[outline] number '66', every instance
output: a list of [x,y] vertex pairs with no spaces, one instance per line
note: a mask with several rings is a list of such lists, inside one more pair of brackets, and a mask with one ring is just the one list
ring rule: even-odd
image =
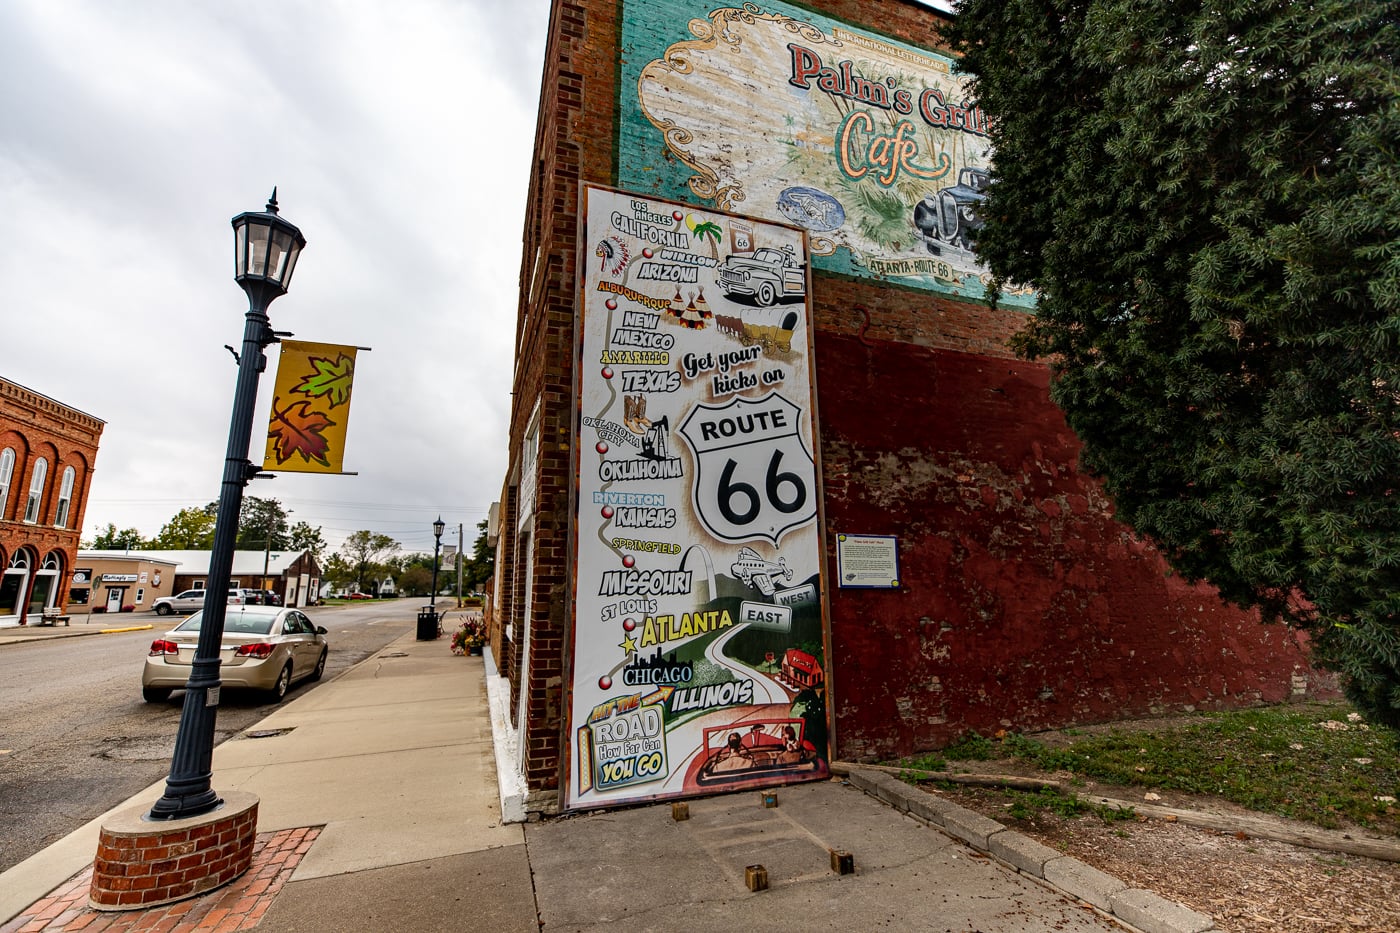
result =
[[[757,518],[762,508],[762,500],[757,489],[746,481],[733,479],[738,463],[732,458],[727,461],[721,474],[717,491],[718,507],[722,516],[733,525],[747,525]],[[776,449],[771,457],[766,473],[764,487],[767,502],[778,511],[785,514],[796,512],[804,506],[808,493],[802,476],[791,472],[779,472],[779,466],[784,454],[783,449]],[[791,498],[783,498],[784,486],[790,486],[792,490]]]

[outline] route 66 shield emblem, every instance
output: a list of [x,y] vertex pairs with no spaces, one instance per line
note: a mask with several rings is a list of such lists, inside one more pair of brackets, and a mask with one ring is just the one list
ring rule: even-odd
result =
[[775,391],[760,399],[736,397],[720,407],[702,403],[693,407],[678,430],[695,455],[696,475],[692,482],[692,502],[697,517],[711,535],[722,540],[736,542],[763,538],[777,545],[785,532],[815,519],[818,510],[814,460],[801,438],[802,409]]

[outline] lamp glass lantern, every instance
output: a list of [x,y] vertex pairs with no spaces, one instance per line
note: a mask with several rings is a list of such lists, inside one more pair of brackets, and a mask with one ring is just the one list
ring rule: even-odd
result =
[[445,522],[439,517],[433,524],[433,529],[435,538],[440,539],[445,531]]
[[245,212],[232,219],[235,232],[235,279],[251,296],[254,290],[264,293],[269,301],[287,291],[301,251],[307,243],[298,228],[279,217],[275,188],[264,212]]

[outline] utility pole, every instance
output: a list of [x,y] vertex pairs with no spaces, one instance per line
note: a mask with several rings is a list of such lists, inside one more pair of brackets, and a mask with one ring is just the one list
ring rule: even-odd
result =
[[457,606],[460,610],[463,606],[462,586],[463,580],[464,554],[463,547],[463,524],[459,522],[459,540],[457,554]]

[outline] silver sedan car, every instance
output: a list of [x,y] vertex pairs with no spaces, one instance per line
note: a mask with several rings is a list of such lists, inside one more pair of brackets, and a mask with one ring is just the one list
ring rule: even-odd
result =
[[[274,701],[282,700],[292,683],[304,679],[319,680],[324,672],[328,650],[325,627],[315,626],[305,614],[294,608],[251,605],[229,605],[220,648],[221,665],[218,673],[223,686],[266,691]],[[143,697],[148,702],[160,702],[187,685],[205,612],[201,609],[175,628],[152,642],[142,673]]]

